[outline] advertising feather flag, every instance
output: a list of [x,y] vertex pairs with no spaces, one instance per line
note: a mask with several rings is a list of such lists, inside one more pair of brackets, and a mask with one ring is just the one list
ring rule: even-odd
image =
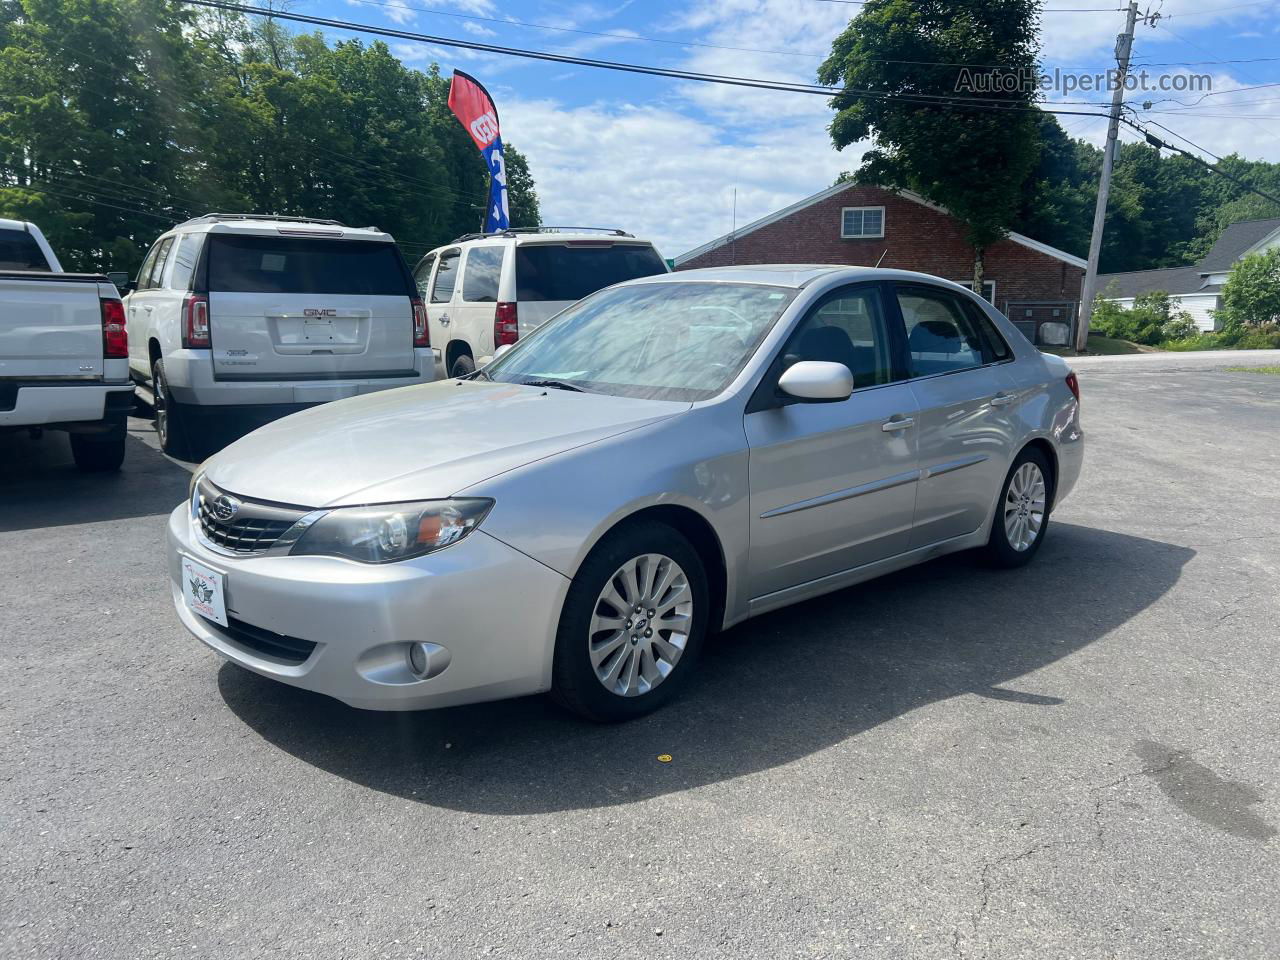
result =
[[476,79],[463,72],[455,70],[452,78],[448,101],[449,108],[468,132],[483,156],[491,174],[489,197],[483,227],[485,234],[507,229],[510,225],[504,156],[497,110],[489,93]]

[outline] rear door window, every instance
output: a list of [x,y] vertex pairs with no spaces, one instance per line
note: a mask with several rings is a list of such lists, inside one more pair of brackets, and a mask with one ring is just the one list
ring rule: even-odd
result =
[[395,246],[387,242],[216,234],[211,236],[209,255],[209,289],[216,292],[291,294],[313,293],[388,296],[409,296],[408,273]]
[[897,297],[905,325],[912,377],[928,376],[978,367],[994,359],[974,316],[959,297],[947,291],[928,287],[904,287],[897,288]]
[[504,246],[477,246],[470,249],[467,254],[463,280],[463,301],[468,302],[496,302],[498,297],[500,274],[505,251]]
[[42,251],[33,236],[25,230],[17,229],[0,229],[0,269],[27,271],[49,271],[50,267]]
[[168,256],[173,244],[173,237],[168,237],[161,241],[150,271],[140,284],[140,289],[152,289],[160,287]]
[[430,303],[445,303],[451,300],[456,283],[458,263],[460,253],[457,249],[445,252],[440,255],[431,294]]
[[576,301],[605,287],[628,280],[665,273],[665,265],[654,249],[649,245],[611,243],[607,245],[529,244],[518,246],[516,254],[517,299],[521,301]]

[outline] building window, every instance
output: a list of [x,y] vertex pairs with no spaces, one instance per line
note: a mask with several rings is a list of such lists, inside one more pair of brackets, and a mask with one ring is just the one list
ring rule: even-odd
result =
[[[995,281],[991,280],[983,280],[983,298],[994,305],[995,301]],[[974,290],[972,278],[968,280],[959,280],[953,281],[969,290]]]
[[874,207],[847,207],[842,209],[841,238],[878,238],[884,236],[884,206]]

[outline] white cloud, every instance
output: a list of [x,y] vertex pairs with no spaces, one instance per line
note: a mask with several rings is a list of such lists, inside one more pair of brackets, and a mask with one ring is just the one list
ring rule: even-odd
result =
[[745,139],[727,136],[723,130],[670,107],[620,105],[569,107],[552,100],[507,100],[503,104],[504,138],[528,155],[542,203],[543,221],[552,224],[617,226],[654,240],[665,256],[675,256],[732,229],[732,189],[737,188],[737,223],[741,225],[830,185],[839,171],[856,163],[855,157],[837,155],[826,142],[825,132],[807,125],[777,125]]
[[491,37],[496,36],[496,32],[475,21],[462,21],[462,28],[466,31],[476,36],[485,37]]

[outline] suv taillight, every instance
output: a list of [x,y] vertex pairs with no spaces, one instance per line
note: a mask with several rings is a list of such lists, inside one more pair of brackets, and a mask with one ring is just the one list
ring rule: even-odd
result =
[[188,349],[210,347],[209,308],[207,297],[201,294],[193,294],[186,297],[183,304],[183,325],[182,346]]
[[103,345],[103,354],[105,359],[128,359],[128,344],[124,310],[121,299],[101,299],[100,304]]
[[413,319],[413,347],[430,347],[428,320],[426,308],[422,300],[416,297],[411,299]]
[[499,302],[496,306],[494,326],[494,344],[495,350],[502,346],[515,344],[519,337],[517,311],[517,304],[513,302]]
[[1079,385],[1076,373],[1073,371],[1066,376],[1065,381],[1078,403],[1080,402],[1080,392]]

